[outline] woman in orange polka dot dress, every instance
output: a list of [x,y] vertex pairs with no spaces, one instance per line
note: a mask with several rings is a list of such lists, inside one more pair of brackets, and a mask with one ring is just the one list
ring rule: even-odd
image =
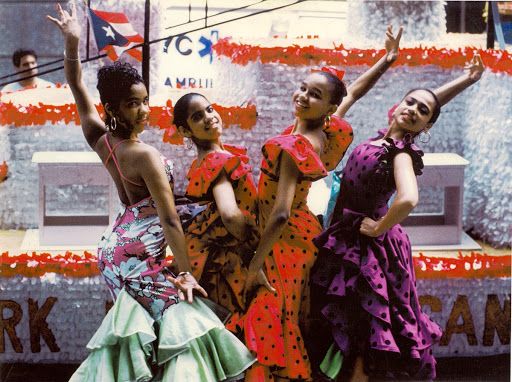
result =
[[225,326],[235,332],[240,314],[246,308],[243,294],[247,272],[246,264],[250,259],[243,258],[253,254],[258,240],[256,221],[257,209],[257,191],[248,157],[244,148],[221,144],[222,122],[219,115],[205,97],[196,93],[190,93],[180,98],[174,107],[174,123],[185,137],[189,137],[197,148],[198,156],[193,162],[187,175],[189,182],[186,193],[189,198],[206,203],[206,209],[193,218],[185,232],[190,260],[193,274],[208,293],[209,298],[230,310],[234,314]]
[[395,39],[388,27],[386,44],[387,54],[350,86],[347,90],[340,78],[342,73],[332,68],[324,68],[307,76],[293,95],[296,121],[281,134],[266,141],[262,149],[263,157],[258,187],[259,197],[259,221],[261,232],[261,240],[250,264],[246,287],[247,295],[255,293],[243,321],[246,346],[257,355],[258,361],[246,374],[246,381],[293,380],[311,380],[312,372],[301,329],[307,330],[307,321],[309,306],[309,275],[318,251],[311,240],[323,231],[320,224],[306,204],[307,194],[312,182],[326,176],[327,172],[336,168],[353,138],[351,126],[342,119],[347,110],[374,85],[377,80],[396,58],[401,31]]

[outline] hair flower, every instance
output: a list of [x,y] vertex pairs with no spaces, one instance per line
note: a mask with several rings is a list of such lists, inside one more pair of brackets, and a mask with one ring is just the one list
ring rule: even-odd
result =
[[334,76],[338,78],[342,82],[345,72],[346,71],[337,69],[335,67],[329,66],[330,67],[325,66],[320,69],[312,69],[311,72],[324,72],[329,73]]

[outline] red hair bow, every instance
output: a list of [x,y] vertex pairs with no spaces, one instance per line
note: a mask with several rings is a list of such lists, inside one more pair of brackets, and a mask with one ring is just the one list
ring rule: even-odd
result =
[[342,82],[345,72],[344,70],[339,70],[333,67],[329,67],[325,66],[320,69],[321,70],[316,69],[312,69],[311,72],[326,72],[331,74],[338,78]]

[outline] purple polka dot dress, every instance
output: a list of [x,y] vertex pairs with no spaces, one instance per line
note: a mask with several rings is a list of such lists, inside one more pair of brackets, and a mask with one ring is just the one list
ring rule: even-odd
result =
[[381,130],[378,136],[359,145],[350,156],[344,170],[338,198],[330,227],[314,240],[320,252],[312,277],[313,288],[320,290],[319,301],[322,316],[327,319],[336,349],[340,350],[345,359],[359,355],[364,357],[365,371],[374,376],[391,378],[408,377],[419,379],[435,379],[435,362],[431,347],[441,336],[441,329],[423,313],[419,304],[409,238],[401,226],[397,224],[379,237],[373,238],[360,234],[359,230],[362,219],[367,216],[375,220],[380,219],[388,211],[388,201],[396,190],[393,173],[393,159],[399,152],[407,152],[411,157],[416,175],[420,175],[423,167],[422,153],[409,136],[400,141],[387,138],[383,146],[375,146],[371,142],[384,136],[386,130]]

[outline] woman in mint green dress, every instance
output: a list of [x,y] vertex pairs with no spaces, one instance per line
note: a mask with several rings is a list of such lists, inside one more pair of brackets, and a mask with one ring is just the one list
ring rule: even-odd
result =
[[[101,159],[115,182],[122,203],[116,220],[105,232],[100,241],[98,250],[99,268],[116,302],[87,346],[91,353],[73,375],[71,381],[105,382],[114,381],[216,381],[243,379],[243,373],[255,360],[241,342],[225,328],[223,324],[201,299],[193,298],[193,292],[206,293],[192,275],[183,233],[175,206],[172,190],[172,162],[161,156],[156,149],[137,139],[149,119],[148,94],[142,79],[135,69],[128,64],[118,63],[99,69],[97,86],[106,114],[106,121],[102,121],[82,80],[79,53],[80,26],[77,21],[75,5],[69,13],[57,5],[59,18],[48,17],[62,32],[65,42],[64,66],[66,77],[76,102],[83,132],[88,143]],[[170,246],[179,272],[176,276],[167,271],[166,245]]]

